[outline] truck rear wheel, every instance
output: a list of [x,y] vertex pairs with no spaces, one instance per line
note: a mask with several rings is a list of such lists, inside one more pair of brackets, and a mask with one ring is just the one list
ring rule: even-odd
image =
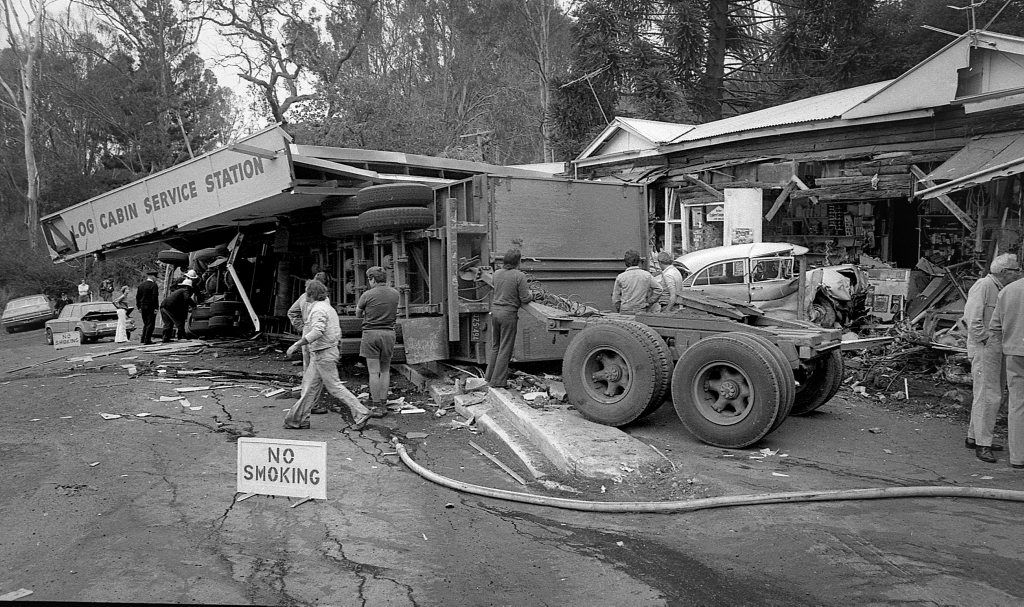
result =
[[356,216],[360,212],[356,204],[353,196],[332,196],[321,202],[321,214],[324,219],[349,216]]
[[361,234],[357,216],[340,216],[327,219],[322,223],[322,235],[328,238],[337,239],[355,236]]
[[742,448],[755,443],[769,433],[782,410],[785,391],[784,379],[778,375],[778,362],[770,349],[755,341],[735,337],[731,334],[721,334],[704,338],[686,350],[675,366],[672,381],[672,398],[677,414],[685,427],[701,441],[715,446],[727,448]]
[[633,321],[608,321],[591,322],[570,342],[563,360],[563,377],[569,402],[587,419],[604,425],[623,426],[653,411],[663,402],[671,363],[670,352],[662,339],[654,331],[649,332]]
[[159,262],[179,267],[187,267],[189,261],[189,257],[188,253],[172,249],[158,251],[157,258]]
[[797,389],[794,372],[789,362],[778,347],[768,338],[757,334],[742,332],[736,332],[729,335],[737,338],[760,343],[772,353],[778,364],[776,371],[784,388],[782,396],[782,401],[779,414],[772,426],[771,431],[776,430],[790,414],[793,408]]
[[799,372],[800,381],[792,411],[792,415],[802,415],[812,412],[826,403],[838,392],[843,380],[844,366],[841,351],[836,348],[807,362]]
[[371,186],[361,189],[354,197],[354,207],[357,213],[361,213],[372,210],[400,207],[424,207],[430,205],[434,198],[433,189],[427,185],[412,183],[393,183]]
[[379,232],[395,232],[407,230],[421,229],[429,227],[434,224],[434,211],[428,208],[418,207],[396,207],[370,210],[365,211],[358,216],[358,225],[361,232],[368,234]]

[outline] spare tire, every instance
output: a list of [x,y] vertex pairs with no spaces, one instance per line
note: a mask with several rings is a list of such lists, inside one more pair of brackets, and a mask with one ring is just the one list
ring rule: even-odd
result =
[[236,326],[235,320],[233,316],[212,316],[207,322],[210,330],[215,330],[230,329]]
[[327,219],[322,224],[322,235],[327,238],[338,239],[347,238],[361,234],[359,224],[358,217],[346,216]]
[[229,253],[226,246],[222,245],[217,247],[211,247],[198,250],[193,253],[193,256],[196,261],[204,263],[208,263],[219,257],[227,257]]
[[213,302],[210,305],[211,316],[232,316],[237,312],[244,308],[244,304],[240,301],[230,300],[223,300],[219,301]]
[[424,207],[430,205],[434,199],[433,189],[429,186],[415,183],[393,183],[366,187],[359,191],[355,197],[354,205],[358,213],[380,209],[402,207]]
[[210,306],[200,305],[195,308],[192,313],[191,317],[193,321],[207,320],[214,315],[214,314]]
[[369,234],[376,232],[394,232],[427,228],[434,224],[434,213],[432,209],[420,207],[398,207],[365,211],[358,216],[358,225],[361,232]]
[[160,251],[157,255],[158,261],[170,265],[184,268],[188,266],[189,260],[189,254],[173,249]]
[[328,198],[321,203],[321,214],[323,218],[330,218],[352,216],[356,216],[360,212],[356,204],[353,196],[337,196]]

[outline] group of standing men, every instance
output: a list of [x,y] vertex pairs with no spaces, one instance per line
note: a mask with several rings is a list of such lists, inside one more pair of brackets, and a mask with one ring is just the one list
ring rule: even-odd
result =
[[339,346],[341,337],[340,320],[328,297],[326,273],[321,272],[306,283],[305,291],[288,310],[288,317],[301,336],[287,351],[289,357],[301,349],[304,369],[300,397],[286,415],[284,425],[285,429],[309,429],[311,414],[328,413],[328,409],[317,404],[323,388],[348,406],[353,418],[352,429],[358,431],[363,429],[371,418],[385,416],[390,380],[390,365],[396,341],[395,326],[400,296],[398,291],[386,284],[386,273],[382,267],[375,266],[368,269],[366,274],[369,287],[357,301],[356,316],[362,319],[362,335],[359,354],[366,358],[369,375],[370,403],[368,408],[343,384],[338,375]]
[[617,276],[613,287],[612,298],[613,309],[623,314],[634,314],[642,312],[673,312],[677,303],[677,296],[682,290],[682,275],[674,265],[671,254],[663,251],[656,256],[661,269],[657,276],[640,267],[641,256],[636,250],[628,250],[624,255],[625,270]]
[[1004,388],[1008,387],[1008,446],[1010,467],[1024,470],[1024,282],[1021,278],[1021,267],[1017,255],[1008,253],[996,256],[991,263],[989,274],[976,282],[970,289],[965,306],[963,319],[968,331],[967,352],[972,368],[973,396],[970,421],[965,442],[966,447],[975,449],[976,458],[988,463],[995,463],[997,459],[993,452],[1004,449],[993,442],[993,432],[997,416],[1003,400]]

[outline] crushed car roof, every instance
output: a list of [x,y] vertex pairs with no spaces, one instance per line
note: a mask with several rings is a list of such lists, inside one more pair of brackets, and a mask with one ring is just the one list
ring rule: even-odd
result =
[[742,259],[752,257],[762,257],[778,255],[802,255],[808,252],[807,248],[796,244],[786,243],[769,242],[722,246],[694,251],[683,255],[677,258],[674,263],[683,267],[690,271],[696,271],[712,263],[734,259]]

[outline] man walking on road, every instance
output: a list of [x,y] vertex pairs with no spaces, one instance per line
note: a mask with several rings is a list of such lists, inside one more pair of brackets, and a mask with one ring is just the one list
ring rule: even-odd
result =
[[145,272],[146,278],[137,289],[136,298],[136,305],[140,312],[143,325],[141,335],[141,343],[145,345],[152,344],[152,337],[155,327],[156,310],[159,304],[159,288],[155,280],[158,270],[150,269]]
[[[1009,461],[1012,468],[1024,469],[1024,281],[1018,279],[1004,287],[998,296],[989,327],[991,333],[990,340],[1000,347],[1005,359],[1007,381],[1009,389],[1008,434]],[[979,443],[982,439],[975,427],[976,439]],[[1011,266],[1019,268],[1018,263]]]
[[375,417],[384,417],[390,381],[390,364],[396,340],[395,327],[400,296],[399,292],[386,284],[386,273],[383,267],[373,266],[367,270],[366,274],[370,288],[359,297],[356,309],[356,316],[362,319],[362,334],[359,355],[365,358],[369,375],[369,387],[371,402],[370,412]]
[[640,259],[639,253],[634,250],[627,250],[624,255],[625,270],[616,277],[612,294],[612,304],[615,311],[624,314],[635,314],[646,311],[650,305],[658,301],[663,290],[651,273],[639,267]]
[[310,425],[310,414],[316,398],[323,388],[348,406],[353,416],[352,428],[358,431],[364,428],[371,416],[368,410],[339,380],[337,365],[340,356],[338,348],[341,332],[337,311],[327,302],[327,288],[323,283],[313,280],[308,282],[305,292],[308,306],[308,316],[306,333],[286,350],[289,357],[305,345],[309,347],[309,363],[304,373],[300,398],[287,414],[284,423],[285,429],[308,429]]
[[[303,336],[307,330],[308,313],[310,304],[304,291],[287,311],[287,315],[293,327]],[[324,405],[319,404],[320,391],[315,395],[311,396],[314,404],[311,414],[325,414],[329,412],[328,408]],[[302,346],[302,367],[304,375],[309,363],[308,346]],[[326,286],[327,277],[325,272],[318,272],[312,280],[318,281]],[[325,301],[330,304],[329,297]],[[307,287],[311,281],[307,281]]]
[[993,431],[1006,383],[1006,370],[1001,343],[992,337],[989,326],[999,293],[1008,284],[1019,276],[1019,265],[1015,254],[1002,254],[992,260],[989,274],[976,282],[970,289],[964,309],[963,319],[967,329],[967,354],[971,365],[973,385],[973,399],[965,446],[975,449],[977,458],[988,463],[997,462],[993,452],[1001,450],[1003,446],[992,444]]
[[492,280],[493,291],[491,305],[490,336],[490,347],[485,377],[487,384],[492,387],[502,388],[506,387],[509,373],[509,364],[513,354],[518,324],[518,309],[532,300],[525,274],[519,270],[521,252],[517,249],[509,249],[504,255],[502,268],[495,271]]

